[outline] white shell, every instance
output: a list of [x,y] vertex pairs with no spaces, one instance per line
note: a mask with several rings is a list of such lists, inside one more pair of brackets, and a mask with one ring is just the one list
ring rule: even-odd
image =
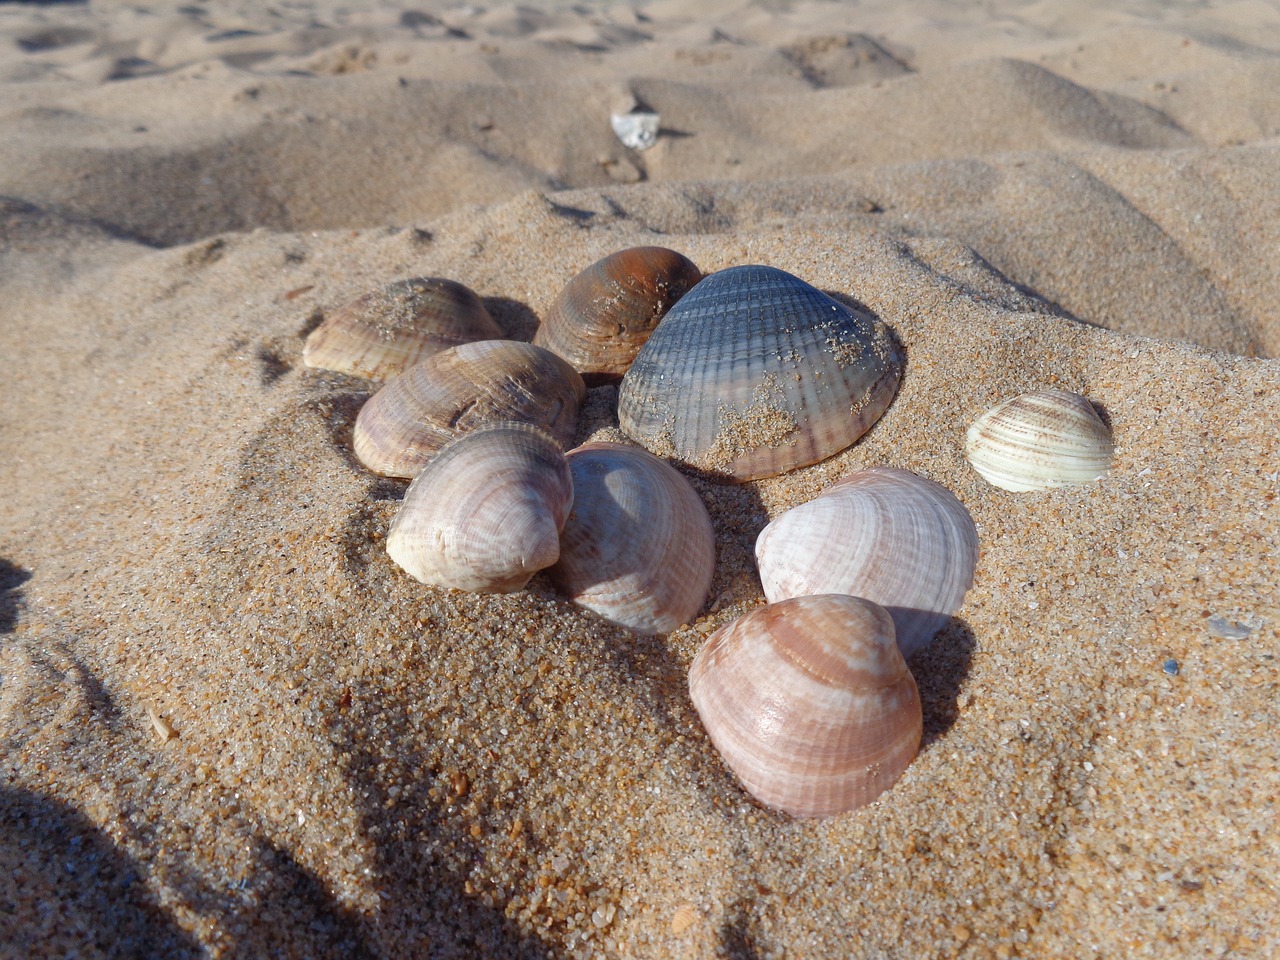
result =
[[922,711],[916,685],[895,642],[892,619],[882,607],[861,598],[841,595],[805,596],[758,608],[717,631],[697,654],[690,669],[689,693],[710,738],[724,760],[750,793],[766,804],[796,816],[813,817],[836,815],[869,803],[896,781],[917,753],[922,733]]
[[850,474],[813,500],[783,513],[764,528],[756,542],[756,557],[765,594],[770,603],[801,595],[835,593],[864,597],[887,608],[893,618],[899,647],[906,658],[927,645],[961,605],[972,582],[978,556],[977,531],[966,508],[948,489],[905,470],[875,467]]
[[536,572],[555,563],[559,555],[559,533],[572,506],[573,492],[569,469],[557,442],[537,428],[516,422],[485,425],[447,444],[412,482],[387,537],[387,551],[393,560],[421,583],[480,592],[509,592],[523,588]]
[[1091,482],[1107,474],[1115,450],[1109,429],[1086,398],[1063,390],[1047,389],[1008,399],[977,419],[967,430],[966,455],[974,468],[993,485],[1009,491],[1023,492]]
[[715,550],[714,530],[701,499],[688,481],[670,465],[639,448],[613,443],[590,443],[566,454],[574,482],[574,505],[562,531],[560,561],[547,572],[555,585],[579,604],[616,623],[645,634],[665,633],[693,620],[705,601],[714,574]]
[[660,115],[653,112],[637,111],[624,114],[615,113],[611,115],[611,126],[619,141],[629,148],[637,150],[647,150],[655,145],[660,127]]

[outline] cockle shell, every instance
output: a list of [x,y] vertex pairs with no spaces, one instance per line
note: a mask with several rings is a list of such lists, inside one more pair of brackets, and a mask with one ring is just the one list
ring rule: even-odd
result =
[[554,584],[576,602],[615,622],[645,634],[668,632],[693,619],[706,599],[714,573],[715,535],[705,507],[688,480],[667,463],[638,448],[616,443],[589,443],[567,453],[574,484],[574,505],[562,532],[559,562],[547,572]]
[[673,250],[653,245],[620,250],[590,265],[569,281],[549,310],[533,341],[571,362],[589,384],[614,381],[625,373],[635,356],[671,306],[701,279],[701,273],[690,260]]
[[1022,492],[1090,482],[1107,475],[1114,451],[1111,432],[1087,398],[1067,391],[1047,389],[1008,399],[977,419],[967,430],[966,454],[973,467],[990,483],[1007,491]]
[[573,501],[572,477],[558,443],[538,428],[518,423],[496,423],[477,428],[448,444],[411,483],[387,536],[387,550],[392,559],[418,581],[426,584],[482,592],[509,592],[523,588],[536,572],[555,563],[559,555],[559,536]]
[[659,456],[678,460],[723,479],[739,481],[771,476],[821,460],[854,443],[891,403],[902,373],[902,355],[889,330],[873,317],[845,306],[791,274],[768,266],[737,266],[707,276],[673,307],[638,354],[619,390],[619,418],[623,431]]
[[373,395],[360,411],[353,432],[353,448],[358,459],[375,474],[412,479],[446,442],[485,423],[518,420],[546,429],[564,448],[573,443],[579,409],[586,389],[581,377],[562,358],[531,344],[503,339],[465,344],[442,351],[413,366]]
[[950,491],[936,483],[903,470],[875,466],[849,475],[809,502],[788,510],[770,522],[758,536],[755,551],[765,596],[771,603],[800,595],[837,593],[863,597],[886,607],[893,618],[899,647],[906,658],[927,645],[961,605],[972,582],[978,557],[977,531],[968,510]]
[[752,795],[767,805],[801,817],[831,816],[868,804],[891,786],[916,756],[922,735],[922,711],[916,684],[896,644],[891,616],[881,607],[863,598],[841,595],[804,596],[757,608],[713,634],[692,662],[689,680],[690,695],[710,738],[729,767]]
[[428,356],[458,344],[480,340],[500,339],[503,335],[477,295],[463,284],[447,279],[422,277],[395,282],[362,296],[331,314],[307,337],[302,357],[306,365],[375,379],[389,380]]

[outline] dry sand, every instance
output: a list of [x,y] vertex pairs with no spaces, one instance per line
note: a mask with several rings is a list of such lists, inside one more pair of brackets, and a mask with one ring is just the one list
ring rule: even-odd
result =
[[[1275,957],[1280,950],[1280,663],[1280,513],[1280,314],[1280,7],[1274,2],[747,3],[743,0],[562,5],[92,3],[0,5],[0,947],[2,956],[471,957]],[[419,587],[390,563],[382,544],[404,484],[370,477],[349,454],[350,426],[370,384],[301,365],[302,338],[323,312],[391,279],[450,276],[480,292],[509,336],[526,339],[568,276],[613,248],[656,241],[710,269],[770,263],[866,306],[894,328],[909,356],[901,393],[877,427],[845,454],[785,477],[731,488],[694,480],[715,521],[720,557],[709,608],[671,636],[637,638],[560,600],[542,578],[514,596],[476,596]],[[945,483],[969,506],[981,533],[978,579],[950,628],[912,662],[926,708],[923,751],[894,788],[868,808],[824,821],[794,821],[751,802],[711,749],[685,692],[685,670],[707,632],[763,602],[750,548],[765,520],[868,464],[898,465]],[[1111,476],[1088,487],[1014,496],[987,485],[963,459],[964,427],[1004,396],[1046,385],[1084,392],[1108,412],[1119,448]],[[607,117],[635,100],[661,112],[663,136],[643,154],[617,143]],[[592,391],[580,436],[618,437],[607,386]]]

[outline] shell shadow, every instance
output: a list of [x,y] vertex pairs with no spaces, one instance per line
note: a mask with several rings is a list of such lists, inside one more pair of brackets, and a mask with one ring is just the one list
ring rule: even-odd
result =
[[958,719],[960,694],[970,669],[976,639],[968,624],[962,619],[953,617],[948,625],[936,635],[931,644],[914,654],[907,663],[917,683],[922,706],[924,726],[921,748],[922,752],[944,737]]
[[[755,804],[722,761],[709,740],[688,693],[688,677],[685,659],[668,635],[639,635],[611,623],[612,630],[602,648],[620,681],[639,691],[641,702],[661,728],[688,740],[681,754],[697,783],[706,787],[700,792],[706,811],[726,820],[734,820],[733,804],[714,804],[713,799],[728,797]],[[698,616],[704,616],[712,606],[754,601],[761,595],[759,586],[752,576],[743,576],[743,571],[754,570],[754,540],[768,521],[768,512],[754,484],[727,484],[719,478],[676,464],[695,489],[708,512],[716,538],[716,562],[712,584]],[[713,497],[706,488],[715,489]]]
[[541,322],[537,314],[526,303],[507,297],[482,297],[482,303],[489,314],[509,338],[516,340],[531,341]]
[[28,946],[17,953],[0,950],[6,956],[30,955],[29,951],[61,956],[159,956],[180,958],[204,956],[202,948],[160,907],[152,901],[139,866],[85,815],[57,800],[23,789],[0,785],[0,820],[6,827],[0,834],[0,875],[19,878],[18,896],[6,905],[6,918]]
[[[377,837],[369,872],[383,884],[383,908],[376,925],[366,932],[374,956],[491,957],[549,960],[551,953],[542,941],[520,931],[498,906],[485,904],[465,880],[473,865],[484,860],[482,847],[460,836],[455,815],[434,796],[434,784],[449,773],[431,768],[428,758],[409,746],[419,734],[407,712],[380,705],[396,703],[396,697],[381,690],[382,681],[394,687],[396,678],[369,675],[349,688],[351,709],[334,707],[329,725],[344,762],[344,771],[358,798],[358,829],[368,836]],[[321,885],[304,874],[305,892],[313,898],[327,897]],[[377,752],[378,743],[397,743],[394,755]],[[358,916],[338,916],[348,924],[365,925]],[[389,788],[399,782],[398,794]]]
[[730,960],[757,960],[762,956],[761,943],[764,939],[758,923],[749,910],[748,905],[740,901],[734,907],[730,914],[720,928],[717,955],[726,957]]
[[1086,398],[1097,414],[1109,431],[1114,430],[1111,416],[1106,406],[1097,400],[1090,398]]
[[360,410],[376,389],[374,385],[362,381],[362,388],[338,389],[316,395],[308,406],[313,413],[320,416],[335,448],[339,451],[348,464],[357,472],[367,473],[367,469],[356,457],[353,448],[353,428]]
[[23,594],[19,588],[32,576],[31,572],[0,557],[0,633],[11,633],[16,628],[18,617],[24,602]]

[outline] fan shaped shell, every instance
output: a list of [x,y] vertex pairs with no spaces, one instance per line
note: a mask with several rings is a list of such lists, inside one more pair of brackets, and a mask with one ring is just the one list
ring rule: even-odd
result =
[[547,572],[555,585],[576,602],[608,619],[642,633],[666,633],[693,619],[706,599],[714,573],[715,551],[714,531],[702,501],[689,482],[671,466],[639,448],[613,443],[590,443],[566,454],[574,481],[575,502],[561,536],[560,561]]
[[697,654],[690,669],[689,693],[713,744],[749,792],[764,803],[799,817],[832,816],[869,803],[894,783],[916,755],[922,734],[922,712],[916,685],[895,642],[892,619],[884,609],[865,599],[841,595],[804,596],[756,609],[717,631]]
[[486,425],[449,443],[411,483],[387,538],[387,552],[398,565],[421,583],[478,592],[509,592],[522,588],[536,572],[555,563],[559,555],[559,535],[573,502],[572,480],[563,453],[555,440],[537,428],[515,422]]
[[977,419],[967,430],[966,454],[972,466],[992,484],[1008,491],[1023,492],[1091,482],[1108,474],[1114,451],[1110,430],[1085,396],[1050,388],[1008,399]]
[[765,596],[772,602],[803,595],[836,593],[864,597],[887,608],[893,618],[899,646],[907,658],[928,644],[961,605],[972,582],[978,557],[977,532],[968,510],[950,491],[936,483],[904,470],[868,467],[841,480],[813,500],[785,512],[768,524],[757,538],[756,555]]
[[578,374],[562,358],[531,344],[503,339],[465,344],[441,352],[410,368],[373,395],[360,411],[353,432],[353,445],[357,458],[374,473],[412,479],[448,441],[485,423],[504,421],[526,422],[548,431],[564,448],[572,445],[585,386]]
[[880,416],[892,400],[903,370],[900,350],[886,327],[873,317],[845,306],[793,275],[771,267],[752,265],[731,268],[707,276],[673,307],[639,353],[619,388],[619,414],[621,429],[652,452],[735,482],[766,477],[822,460],[855,442]]
[[302,354],[305,365],[386,381],[434,353],[469,341],[500,339],[503,334],[476,294],[465,285],[448,279],[421,277],[395,282],[361,296],[328,316],[308,337]]
[[581,373],[588,384],[615,381],[624,374],[647,339],[671,306],[701,279],[701,273],[690,260],[672,249],[645,245],[616,252],[585,268],[570,280],[550,308],[533,341],[566,359]]

